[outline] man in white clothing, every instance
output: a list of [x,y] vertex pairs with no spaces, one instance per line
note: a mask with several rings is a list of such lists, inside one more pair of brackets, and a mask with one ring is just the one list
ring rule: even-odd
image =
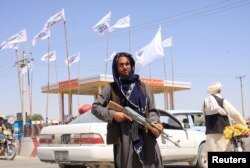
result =
[[223,134],[224,129],[225,127],[230,125],[230,121],[229,118],[240,124],[246,125],[246,121],[243,117],[230,102],[222,97],[220,93],[221,93],[221,89],[222,85],[220,82],[215,82],[211,84],[210,84],[207,90],[207,92],[211,95],[205,99],[203,105],[203,110],[205,118],[206,128],[206,146],[207,152],[220,152],[229,151],[231,148],[230,144],[230,140],[226,139]]

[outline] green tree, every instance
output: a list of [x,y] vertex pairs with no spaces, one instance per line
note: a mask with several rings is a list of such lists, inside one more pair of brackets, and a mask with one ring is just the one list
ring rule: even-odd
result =
[[30,117],[31,121],[39,121],[43,120],[43,118],[41,114],[34,114]]

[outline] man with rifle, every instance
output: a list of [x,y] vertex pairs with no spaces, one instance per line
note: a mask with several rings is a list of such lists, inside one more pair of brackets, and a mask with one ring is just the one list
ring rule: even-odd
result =
[[[163,127],[160,123],[160,117],[158,112],[155,107],[154,98],[148,86],[147,86],[139,80],[139,75],[134,74],[135,68],[135,62],[131,54],[122,52],[121,53],[117,53],[113,60],[112,70],[114,81],[110,85],[106,86],[96,98],[92,106],[92,113],[98,118],[108,123],[107,130],[107,144],[114,144],[114,163],[116,168],[163,168],[163,165],[160,150],[156,139],[161,135]],[[146,129],[140,124],[121,111],[114,110],[108,107],[109,101],[113,101],[123,107],[128,107],[142,116],[146,118],[149,123],[154,123],[154,127],[150,127],[150,129]]]

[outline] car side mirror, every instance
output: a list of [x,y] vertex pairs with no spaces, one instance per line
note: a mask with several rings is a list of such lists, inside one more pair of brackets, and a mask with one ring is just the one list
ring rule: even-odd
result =
[[182,122],[185,123],[189,123],[188,119],[185,118],[185,120],[184,118]]
[[191,128],[189,123],[184,123],[184,128]]

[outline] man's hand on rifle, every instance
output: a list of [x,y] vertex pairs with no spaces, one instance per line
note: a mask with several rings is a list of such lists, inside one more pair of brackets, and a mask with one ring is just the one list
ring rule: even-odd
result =
[[[159,130],[163,130],[163,128],[162,124],[158,123],[157,123],[155,124],[154,125],[152,129],[151,128],[151,133],[157,138],[161,135],[161,131]],[[156,127],[158,128],[155,128]]]
[[113,119],[118,122],[131,121],[133,120],[128,116],[123,113],[124,112],[118,112],[118,111],[114,113]]

